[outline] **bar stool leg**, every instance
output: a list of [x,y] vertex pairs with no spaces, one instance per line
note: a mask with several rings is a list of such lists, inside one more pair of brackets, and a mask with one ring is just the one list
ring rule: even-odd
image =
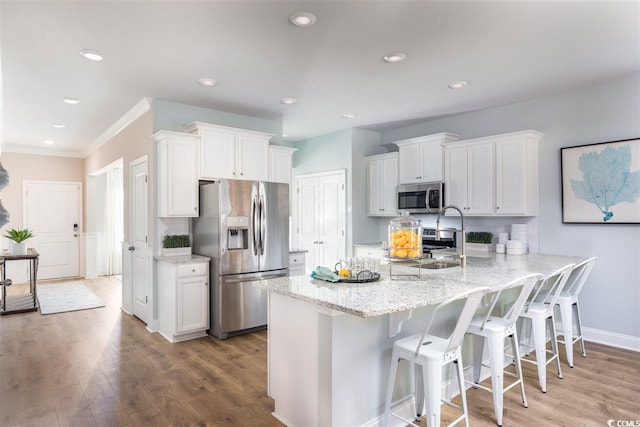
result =
[[427,362],[422,367],[424,385],[425,401],[426,408],[425,413],[427,426],[440,426],[441,412],[441,403],[442,363],[431,363]]
[[494,409],[498,426],[502,426],[503,410],[503,396],[504,386],[503,369],[504,369],[502,361],[504,360],[504,338],[502,334],[498,336],[491,334],[488,338],[489,356],[490,364],[491,380],[493,392]]
[[553,313],[547,320],[550,326],[551,334],[550,339],[551,337],[551,344],[554,355],[556,361],[557,373],[558,378],[562,379],[563,378],[561,370],[558,348],[557,337],[556,335],[557,331],[555,325],[555,319]]
[[573,305],[578,333],[578,334],[582,357],[587,357],[586,350],[583,337],[583,333],[582,328],[581,319],[578,302],[576,301]]
[[461,350],[458,355],[458,359],[454,362],[457,368],[458,380],[461,398],[462,404],[462,408],[466,427],[469,427],[468,407],[467,406],[466,393],[464,381],[464,373],[462,363]]
[[388,380],[387,393],[385,404],[385,409],[384,414],[383,425],[387,427],[388,423],[390,414],[391,403],[397,370],[399,360],[397,356],[395,349],[392,354],[389,378]]
[[536,354],[536,362],[541,389],[543,393],[546,393],[546,327],[546,323],[544,319],[531,319],[534,345]]
[[482,360],[484,348],[484,337],[480,335],[472,334],[473,360],[473,383],[478,384],[480,379],[482,364]]
[[566,355],[569,367],[573,368],[573,315],[572,304],[567,300],[559,300],[558,305],[560,309],[561,320],[564,338],[565,347]]
[[524,387],[524,383],[521,364],[520,355],[519,342],[516,330],[514,327],[513,333],[510,337],[514,356],[514,363],[515,365],[517,378],[520,382],[520,388],[523,406],[523,407],[527,408],[528,406]]

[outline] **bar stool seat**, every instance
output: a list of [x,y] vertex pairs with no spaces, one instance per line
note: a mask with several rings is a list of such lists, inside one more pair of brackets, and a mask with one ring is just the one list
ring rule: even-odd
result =
[[[457,405],[447,400],[443,402],[461,410],[463,414],[449,425],[453,425],[463,420],[468,427],[468,417],[461,354],[461,343],[470,322],[474,315],[482,297],[489,288],[481,287],[460,294],[441,303],[434,309],[424,333],[400,339],[395,342],[393,346],[383,425],[388,425],[389,417],[393,416],[408,424],[417,425],[411,420],[405,418],[391,411],[392,397],[398,365],[400,359],[408,361],[410,370],[421,367],[414,375],[415,409],[416,420],[421,418],[423,406],[427,406],[425,412],[427,417],[426,422],[429,427],[440,426],[442,395],[442,371],[444,366],[450,363],[456,364],[457,368],[458,383],[461,393],[462,405]],[[430,332],[435,319],[442,315],[457,320],[449,335],[445,337]],[[424,395],[420,391],[422,384]]]

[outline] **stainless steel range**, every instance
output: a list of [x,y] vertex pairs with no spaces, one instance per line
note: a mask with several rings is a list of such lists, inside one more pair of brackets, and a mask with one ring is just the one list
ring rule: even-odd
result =
[[422,242],[423,254],[430,258],[432,250],[452,248],[456,248],[456,231],[449,229],[441,229],[439,232],[439,239],[436,239],[436,228],[424,228],[423,231]]

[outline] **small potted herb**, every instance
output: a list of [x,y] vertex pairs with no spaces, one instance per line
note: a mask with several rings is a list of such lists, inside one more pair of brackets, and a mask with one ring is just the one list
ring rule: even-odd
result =
[[11,229],[6,231],[5,237],[11,241],[9,245],[9,253],[15,255],[27,255],[27,245],[26,240],[34,236],[32,231],[28,229],[15,229]]
[[493,234],[489,232],[466,232],[466,247],[468,251],[489,252],[495,251],[495,244],[491,242],[493,238]]
[[163,239],[163,243],[162,256],[183,256],[191,254],[190,237],[189,235],[165,235]]

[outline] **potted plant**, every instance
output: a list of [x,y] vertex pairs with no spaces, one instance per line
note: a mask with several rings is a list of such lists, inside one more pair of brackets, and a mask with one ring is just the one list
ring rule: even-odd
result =
[[163,243],[162,256],[183,256],[191,254],[190,237],[189,235],[165,235],[163,239]]
[[16,255],[27,255],[27,243],[24,241],[34,236],[33,233],[30,229],[12,229],[6,231],[5,237],[11,240],[9,247],[9,253]]
[[466,232],[466,247],[468,251],[489,252],[495,251],[495,245],[496,244],[492,243],[493,234],[489,232]]

